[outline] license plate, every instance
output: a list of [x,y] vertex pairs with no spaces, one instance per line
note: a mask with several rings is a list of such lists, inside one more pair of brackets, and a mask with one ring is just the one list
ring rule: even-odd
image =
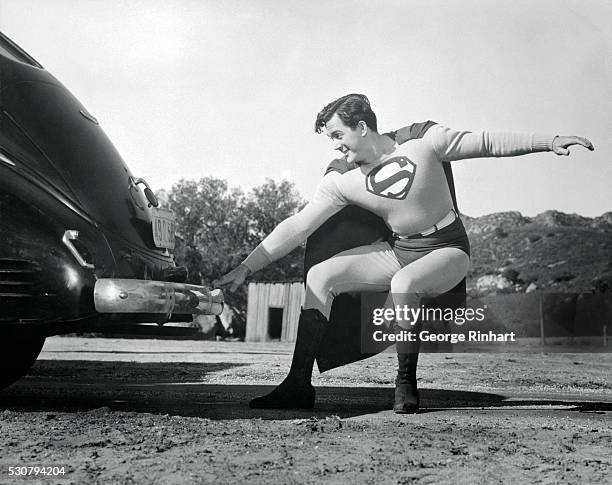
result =
[[170,249],[174,249],[175,243],[175,229],[176,223],[174,214],[171,210],[152,207],[152,225],[153,239],[156,247]]

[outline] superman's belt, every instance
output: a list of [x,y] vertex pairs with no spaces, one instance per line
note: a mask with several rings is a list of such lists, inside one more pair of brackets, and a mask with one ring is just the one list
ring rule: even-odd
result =
[[458,216],[454,209],[451,209],[450,212],[435,224],[432,226],[418,233],[410,235],[402,235],[395,233],[392,234],[392,238],[400,240],[426,236],[430,235],[436,232],[441,229],[446,227],[453,223],[458,217]]

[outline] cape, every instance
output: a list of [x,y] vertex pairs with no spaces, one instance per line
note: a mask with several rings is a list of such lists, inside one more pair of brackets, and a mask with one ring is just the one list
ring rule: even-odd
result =
[[[382,219],[371,212],[357,206],[349,205],[331,217],[307,239],[304,262],[304,280],[312,266],[345,250],[372,243],[381,238],[387,238],[391,232]],[[329,325],[316,358],[319,371],[323,372],[347,364],[373,356],[387,348],[389,344],[383,344],[373,352],[361,353],[361,307],[362,293],[345,293],[337,296],[332,304]],[[439,306],[455,308],[465,304],[466,288],[465,278],[446,294],[421,303],[427,306]],[[435,124],[432,120],[420,123],[415,123],[390,133],[384,133],[400,144],[416,138],[420,138]],[[336,171],[342,173],[356,168],[355,164],[348,163],[345,159],[335,159],[329,165],[325,173]],[[451,163],[443,163],[444,169],[455,209],[459,213],[456,197]]]

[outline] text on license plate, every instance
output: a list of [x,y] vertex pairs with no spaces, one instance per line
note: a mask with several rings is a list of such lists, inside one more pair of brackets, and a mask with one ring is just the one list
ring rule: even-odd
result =
[[172,211],[165,209],[161,209],[152,207],[152,223],[153,239],[156,247],[161,248],[174,249],[175,243],[175,226],[176,226],[174,214]]

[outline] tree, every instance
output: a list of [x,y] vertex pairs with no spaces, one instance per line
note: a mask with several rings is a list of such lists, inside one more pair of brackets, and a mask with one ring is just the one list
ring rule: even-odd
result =
[[244,210],[245,201],[243,192],[239,189],[229,189],[226,181],[212,177],[206,177],[197,182],[182,180],[173,186],[168,196],[168,204],[175,214],[177,225],[177,234],[182,240],[184,247],[184,260],[177,263],[186,265],[189,273],[188,281],[198,284],[210,285],[212,281],[231,269],[245,257],[249,250],[248,240],[249,223]]
[[[292,182],[285,180],[278,183],[268,177],[263,184],[252,189],[248,195],[245,209],[250,225],[250,235],[253,248],[271,232],[283,220],[298,212],[305,204]],[[299,247],[288,255],[269,266],[256,275],[258,281],[281,281],[291,279],[302,279],[303,267],[304,247]]]

